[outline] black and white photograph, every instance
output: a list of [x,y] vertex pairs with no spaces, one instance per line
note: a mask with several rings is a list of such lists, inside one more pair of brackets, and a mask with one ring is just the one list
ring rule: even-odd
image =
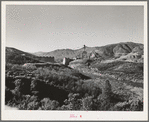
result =
[[147,2],[100,2],[42,2],[38,1],[30,2],[12,1],[14,2],[2,2],[2,68],[2,112],[4,120],[18,120],[24,119],[29,120],[60,120],[134,120],[146,120],[148,115],[148,100],[148,85],[147,41]]

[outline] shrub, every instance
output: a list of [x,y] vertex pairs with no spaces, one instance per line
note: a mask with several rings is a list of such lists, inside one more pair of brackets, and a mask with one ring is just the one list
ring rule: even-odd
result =
[[110,100],[109,99],[105,99],[105,97],[102,93],[101,96],[100,94],[96,102],[97,106],[97,110],[108,110],[110,107]]
[[16,79],[15,82],[16,89],[23,94],[30,94],[30,88],[31,80],[27,78],[23,78],[21,79]]
[[140,99],[139,97],[138,99],[132,100],[130,107],[130,110],[133,111],[143,111],[143,98]]
[[28,95],[22,95],[22,96],[19,101],[21,103],[18,104],[18,108],[21,110],[37,110],[39,107],[38,97],[33,95],[34,96]]
[[130,101],[121,102],[117,103],[114,107],[110,108],[114,111],[143,111],[143,99],[137,98],[136,99],[128,100]]
[[111,89],[111,85],[109,81],[107,80],[106,79],[104,86],[102,90],[102,93],[103,99],[107,101],[110,100],[112,92]]
[[25,63],[22,67],[27,70],[32,71],[36,70],[38,68],[34,65],[36,64],[28,63],[26,65]]
[[27,105],[27,110],[38,110],[39,106],[39,102],[31,101],[33,102],[29,102]]
[[[80,91],[79,92],[82,97],[84,96],[86,93],[88,93],[88,95],[90,95],[90,96],[94,96],[94,98],[97,98],[102,92],[101,88],[99,87],[98,84],[95,83],[94,82],[80,82],[80,85],[79,86],[80,86]],[[81,86],[80,85],[81,85]]]
[[82,99],[82,110],[93,110],[93,97],[91,96],[89,96]]
[[21,66],[22,65],[14,64],[11,69],[13,72],[16,71],[23,71],[25,69]]
[[41,100],[41,104],[42,104],[40,108],[42,110],[56,110],[56,109],[59,105],[59,103],[58,102],[54,100],[50,100],[50,98],[43,98],[45,99]]
[[63,110],[80,110],[81,106],[82,106],[82,102],[81,99],[78,98],[80,97],[78,93],[76,94],[71,93],[68,95],[68,99],[67,99],[64,101],[66,105],[64,105],[60,108]]
[[102,90],[102,94],[98,96],[96,103],[97,105],[98,110],[108,110],[110,108],[111,104],[110,101],[111,103],[111,97],[112,93],[111,89],[111,85],[107,79],[104,84],[104,86]]
[[6,63],[6,70],[11,70],[13,66],[14,65],[10,63]]

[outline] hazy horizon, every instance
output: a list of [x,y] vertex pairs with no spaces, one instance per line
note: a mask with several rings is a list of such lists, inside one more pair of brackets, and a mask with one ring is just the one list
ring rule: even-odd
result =
[[6,46],[16,48],[23,51],[28,52],[48,52],[53,51],[57,49],[73,49],[73,50],[81,48],[85,45],[89,47],[102,46],[115,43],[126,42],[143,43],[144,31],[144,21],[143,6],[101,6],[103,5],[96,6],[68,6],[62,5],[64,6],[56,5],[58,6],[52,5],[6,5]]

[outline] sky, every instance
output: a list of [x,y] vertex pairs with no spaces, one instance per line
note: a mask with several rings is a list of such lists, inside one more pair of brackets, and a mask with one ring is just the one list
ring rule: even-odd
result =
[[109,44],[124,42],[128,42],[143,43],[144,31],[144,25],[143,20],[144,22],[143,6],[110,6],[96,5],[98,6],[92,5],[80,6],[76,5],[72,6],[63,5],[6,5],[6,47],[12,47],[28,52],[36,52],[40,51],[45,52],[49,52],[58,49],[75,49],[82,48],[84,44],[89,47],[99,46],[103,46]]

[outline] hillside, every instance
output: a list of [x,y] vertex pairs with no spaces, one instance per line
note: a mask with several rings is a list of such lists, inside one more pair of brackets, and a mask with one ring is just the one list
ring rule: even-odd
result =
[[6,47],[6,56],[12,56],[25,54],[25,56],[32,57],[36,57],[36,56],[30,53],[25,52],[17,49],[15,48],[10,47]]
[[[112,44],[100,47],[86,47],[87,56],[91,55],[91,59],[95,57],[99,59],[106,60],[112,60],[110,59],[117,60],[124,60],[134,62],[143,62],[143,44],[141,44],[130,42],[125,42],[127,43],[122,43]],[[62,60],[64,57],[73,58],[77,57],[80,58],[82,57],[82,53],[84,50],[83,48],[75,50],[69,49],[59,49],[54,51],[48,52],[39,52],[31,54],[14,48],[6,47],[6,62],[11,63],[15,63],[19,64],[26,63],[36,63],[45,62],[49,60],[48,58],[43,61],[40,60],[39,56],[50,57],[54,57],[57,62],[62,62]],[[20,61],[21,59],[21,62],[17,62]]]
[[14,48],[8,47],[6,47],[6,63],[19,64],[23,64],[27,62],[28,63],[40,63],[41,61],[35,59],[35,57],[38,57],[34,55],[20,50]]
[[[7,61],[6,66],[5,97],[5,104],[12,107],[16,108],[20,110],[80,110],[86,111],[90,110],[107,111],[143,111],[143,86],[144,82],[143,61],[143,45],[141,44],[132,43],[126,42],[128,43],[123,43],[108,45],[100,47],[86,47],[87,55],[91,54],[90,59],[86,58],[82,59],[77,59],[70,62],[68,66],[66,66],[60,63],[51,63],[47,61],[46,63],[40,63],[35,61],[34,59],[40,59],[40,57],[12,48],[6,48],[6,55]],[[72,57],[81,55],[84,50],[82,47],[81,49],[75,50],[68,49],[58,50],[52,52],[46,53],[51,56],[55,56],[55,58],[63,58],[63,56]],[[42,52],[38,52],[40,53],[35,54],[42,54]],[[24,65],[19,65],[24,63]]]
[[[113,63],[108,63],[97,65],[96,63],[90,67],[86,66],[84,61],[80,59],[76,63],[80,63],[80,66],[72,69],[72,68],[62,65],[54,65],[48,64],[43,66],[37,62],[36,67],[26,67],[19,65],[7,65],[6,70],[6,87],[5,91],[6,95],[5,100],[5,104],[12,107],[17,108],[20,110],[71,110],[92,111],[96,110],[101,111],[143,111],[143,75],[142,64],[136,63],[117,62]],[[131,69],[134,69],[130,72],[127,72]],[[37,64],[40,65],[38,68]]]
[[[86,47],[86,52],[88,53],[88,57],[90,53],[94,51],[100,55],[101,56],[107,59],[112,58],[117,58],[121,56],[126,55],[130,53],[141,53],[139,54],[143,55],[143,44],[141,44],[130,42],[124,42],[126,43],[122,43],[112,44],[100,47]],[[75,50],[67,49],[62,49],[49,52],[45,52],[35,53],[34,54],[38,56],[54,56],[56,60],[57,59],[61,59],[65,57],[72,58],[77,57],[75,56],[81,57],[82,53],[84,49],[82,48],[80,49]]]

